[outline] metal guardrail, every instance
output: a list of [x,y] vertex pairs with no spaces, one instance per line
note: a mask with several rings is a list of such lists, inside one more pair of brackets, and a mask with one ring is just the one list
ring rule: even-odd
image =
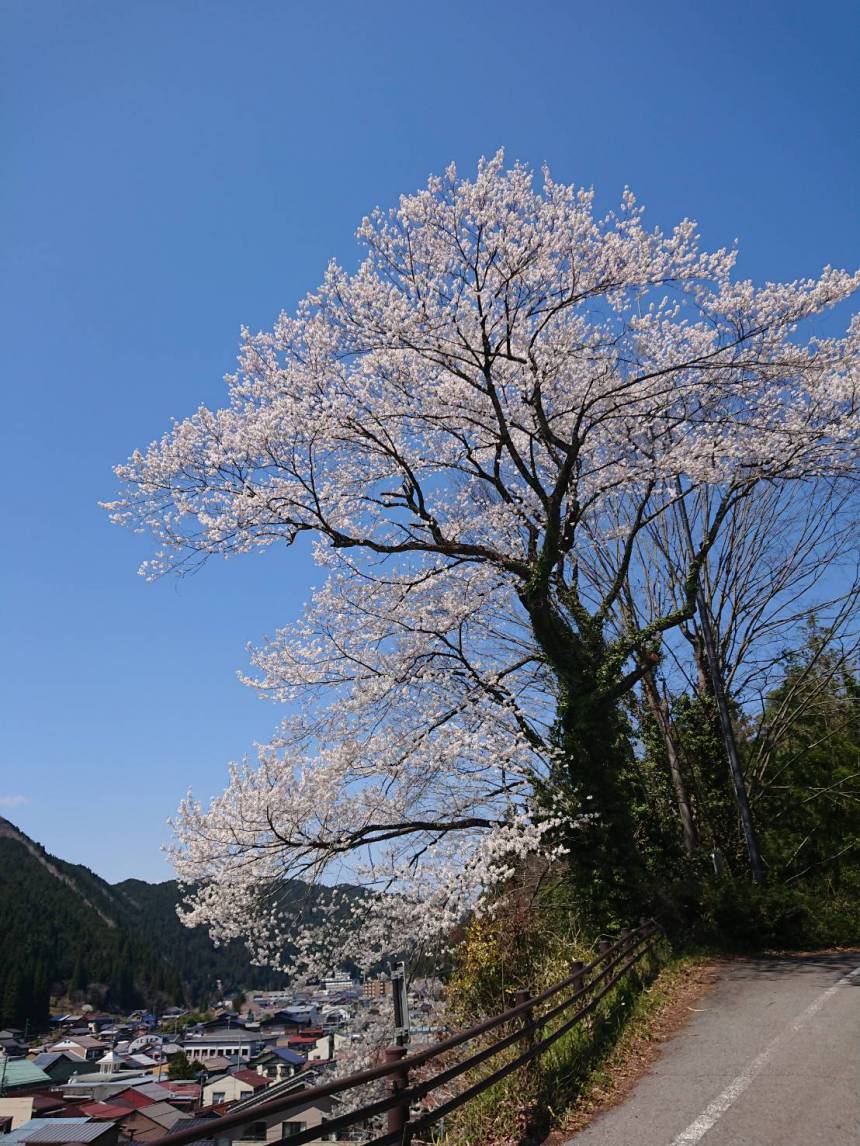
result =
[[[380,1080],[388,1080],[389,1094],[287,1138],[291,1146],[300,1146],[387,1113],[387,1132],[366,1142],[364,1146],[405,1146],[448,1114],[543,1053],[585,1017],[654,946],[662,932],[655,920],[646,920],[636,929],[623,931],[615,942],[603,938],[598,944],[598,956],[588,964],[573,962],[570,976],[533,997],[519,991],[514,1006],[470,1028],[409,1054],[403,1046],[388,1047],[382,1064],[317,1086],[296,1089],[288,1094],[254,1104],[253,1108],[226,1114],[210,1122],[174,1132],[149,1142],[148,1146],[184,1146],[222,1136],[227,1131],[297,1109]],[[522,1049],[499,1068],[430,1110],[413,1112],[411,1108],[434,1091],[517,1044]],[[455,1049],[515,1023],[515,1029],[417,1083],[410,1082],[410,1073]],[[554,1030],[538,1039],[546,1025],[556,1019],[564,1019]],[[536,1017],[535,1010],[551,1003]],[[559,1002],[556,997],[570,990]]]

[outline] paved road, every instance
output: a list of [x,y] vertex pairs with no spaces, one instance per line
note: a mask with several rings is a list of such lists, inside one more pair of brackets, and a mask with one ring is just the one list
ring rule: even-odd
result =
[[860,955],[801,956],[743,961],[727,967],[715,988],[698,1004],[690,1022],[666,1043],[657,1062],[619,1106],[610,1110],[571,1140],[570,1146],[701,1146],[860,1146]]

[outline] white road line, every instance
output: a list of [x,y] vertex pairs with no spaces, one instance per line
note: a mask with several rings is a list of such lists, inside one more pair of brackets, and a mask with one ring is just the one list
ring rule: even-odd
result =
[[671,1146],[694,1146],[748,1088],[773,1055],[788,1039],[802,1028],[840,988],[849,984],[851,980],[860,975],[860,967],[857,967],[825,991],[779,1034],[770,1043],[705,1109],[693,1122],[672,1141]]

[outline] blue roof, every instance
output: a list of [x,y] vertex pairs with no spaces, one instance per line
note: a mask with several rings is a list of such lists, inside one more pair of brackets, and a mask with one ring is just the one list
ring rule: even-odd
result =
[[297,1065],[303,1064],[306,1060],[305,1056],[286,1047],[274,1047],[272,1049],[277,1056],[290,1064]]

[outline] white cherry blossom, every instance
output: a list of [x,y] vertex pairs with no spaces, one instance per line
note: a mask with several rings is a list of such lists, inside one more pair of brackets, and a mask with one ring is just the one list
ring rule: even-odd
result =
[[[388,951],[437,945],[486,889],[512,878],[526,855],[588,845],[609,815],[594,777],[613,766],[588,737],[646,669],[662,637],[691,617],[699,572],[731,508],[763,483],[826,481],[855,471],[858,439],[858,321],[843,338],[821,337],[814,320],[860,286],[859,275],[826,267],[818,279],[760,285],[734,278],[735,250],[702,250],[695,224],[685,219],[669,232],[649,228],[630,191],[616,212],[598,217],[593,194],[505,164],[500,152],[465,180],[452,168],[389,212],[376,211],[358,227],[366,257],[353,275],[332,262],[319,288],[268,331],[243,334],[239,365],[221,410],[200,409],[117,470],[124,491],[109,507],[114,521],[152,532],[160,545],[146,575],[185,570],[213,554],[234,555],[310,535],[327,579],[305,612],[253,653],[248,684],[289,708],[278,734],[253,763],[232,768],[228,789],[205,808],[189,796],[178,812],[173,860],[180,879],[192,886],[186,916],[223,940],[243,935],[259,960],[278,963],[291,943],[307,967],[325,963],[327,947],[368,964]],[[666,612],[618,608],[622,592],[648,579],[644,534],[678,499],[707,491],[710,516]],[[278,907],[277,887],[288,879],[359,884],[364,896],[339,896],[304,924]]]

